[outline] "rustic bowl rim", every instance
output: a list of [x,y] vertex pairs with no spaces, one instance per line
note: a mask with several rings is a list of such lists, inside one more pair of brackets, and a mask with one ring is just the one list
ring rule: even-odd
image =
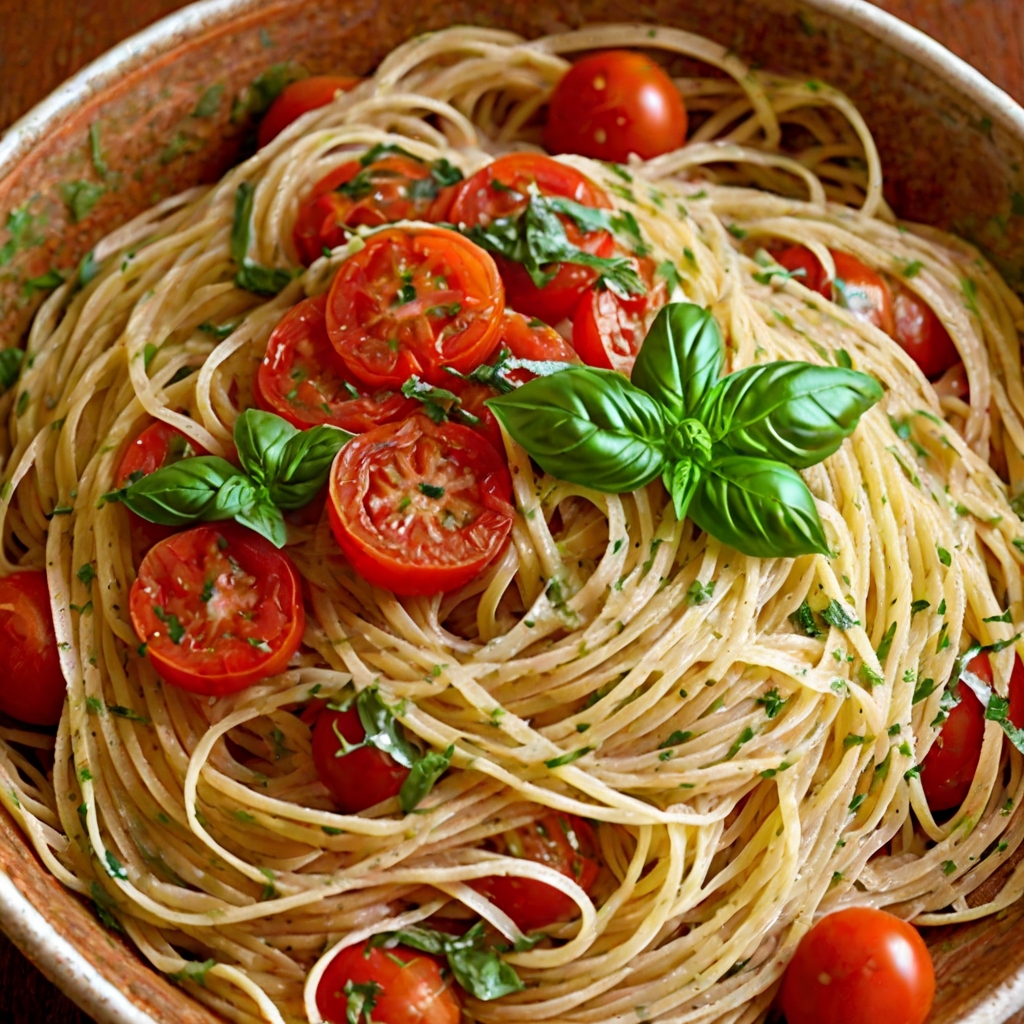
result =
[[[108,85],[195,35],[275,2],[271,0],[200,0],[168,15],[121,42],[77,72],[12,125],[0,138],[0,182],[12,172],[38,141]],[[98,974],[81,953],[63,938],[0,868],[0,929],[45,975],[100,1024],[160,1024],[138,1007],[122,991]],[[802,5],[855,27],[885,43],[956,87],[964,98],[975,101],[993,120],[1024,142],[1024,108],[972,66],[926,34],[865,0],[801,0]],[[1024,965],[962,1018],[960,1024],[999,1024],[1024,1007]]]

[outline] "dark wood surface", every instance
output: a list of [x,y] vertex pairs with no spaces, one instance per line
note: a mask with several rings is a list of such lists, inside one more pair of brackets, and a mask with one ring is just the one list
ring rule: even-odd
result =
[[[122,39],[184,5],[178,0],[7,0],[0,0],[0,83],[0,133],[79,68]],[[1024,103],[1024,0],[877,0],[879,6],[927,32],[984,73],[988,78]],[[0,1022],[7,1024],[88,1024],[89,1019],[49,983],[0,934]],[[1024,1024],[1023,1013],[1012,1024]]]

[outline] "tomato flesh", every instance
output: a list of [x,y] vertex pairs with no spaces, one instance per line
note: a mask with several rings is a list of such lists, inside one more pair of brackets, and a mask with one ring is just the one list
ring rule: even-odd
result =
[[370,388],[363,384],[350,373],[330,342],[325,320],[326,294],[305,300],[289,310],[272,333],[256,378],[255,398],[258,406],[281,416],[302,430],[325,422],[353,433],[361,433],[380,424],[401,419],[414,412],[418,404],[397,392]]
[[403,220],[445,220],[454,189],[450,186],[442,187],[435,182],[431,165],[408,154],[387,153],[366,163],[362,160],[346,162],[320,180],[300,207],[292,237],[303,261],[307,266],[327,251],[343,244],[348,240],[348,228],[360,226],[375,227]]
[[922,300],[906,289],[898,288],[894,300],[895,339],[917,364],[926,377],[931,379],[939,377],[960,361],[960,356],[949,334],[933,310]]
[[59,660],[46,575],[42,570],[27,570],[0,578],[0,712],[25,723],[51,727],[59,722],[64,704],[66,688]]
[[353,568],[370,583],[405,596],[435,594],[469,583],[503,549],[512,526],[511,481],[502,457],[479,433],[456,423],[436,424],[421,414],[397,424],[387,424],[354,438],[337,455],[331,471],[328,513],[336,538]]
[[575,63],[558,83],[551,99],[543,137],[545,148],[551,153],[575,153],[606,161],[625,162],[632,152],[646,160],[678,148],[686,142],[687,114],[682,97],[665,71],[644,55],[629,51],[613,50],[594,54]]
[[327,105],[333,101],[337,93],[350,90],[360,82],[360,78],[340,76],[314,76],[288,84],[272,103],[260,124],[257,137],[258,145],[263,147],[303,114]]
[[[574,881],[589,894],[600,870],[595,852],[596,844],[592,830],[583,820],[573,815],[551,813],[530,825],[498,838],[494,844],[500,852],[530,860],[553,868]],[[509,876],[492,876],[471,884],[509,916],[524,933],[539,930],[555,922],[572,919],[578,915],[578,905],[568,896],[553,886],[535,880]]]
[[402,946],[387,950],[371,948],[364,942],[345,949],[338,953],[327,967],[317,988],[316,1000],[321,1016],[330,1024],[349,1024],[348,995],[344,990],[347,983],[364,986],[374,983],[379,988],[373,1010],[365,1016],[378,1024],[459,1024],[462,1007],[434,958]]
[[414,374],[434,385],[445,386],[452,379],[445,366],[467,373],[486,360],[497,345],[504,305],[504,291],[496,266],[488,254],[453,231],[439,228],[387,229],[370,236],[365,247],[342,265],[330,288],[326,310],[328,335],[350,373],[365,384],[376,388],[399,387]]
[[927,947],[914,927],[888,913],[871,908],[857,907],[838,911],[819,920],[802,939],[785,973],[780,996],[787,1024],[925,1024],[935,994],[935,973]]
[[[517,216],[526,208],[531,187],[535,187],[542,195],[566,197],[588,207],[607,209],[612,207],[604,192],[575,170],[547,157],[529,154],[512,154],[497,159],[457,186],[449,215],[452,222],[462,226],[487,225],[496,219]],[[598,270],[571,263],[557,263],[545,268],[555,274],[543,288],[535,284],[521,264],[496,255],[495,260],[504,281],[508,304],[515,310],[550,324],[557,324],[570,315],[581,297],[597,280]],[[583,232],[569,218],[559,215],[570,243],[593,256],[609,257],[615,249],[611,233],[603,230]]]
[[397,795],[409,773],[409,769],[398,763],[388,754],[372,746],[364,746],[345,754],[338,733],[350,744],[359,745],[366,737],[356,707],[352,707],[345,711],[323,710],[318,717],[312,733],[312,755],[320,779],[330,792],[343,813],[354,814]]
[[[972,690],[964,683],[960,683],[958,689],[960,701],[950,712],[922,765],[921,783],[930,808],[933,812],[956,808],[962,803],[970,789],[980,758],[985,729],[984,709]],[[980,654],[971,660],[967,669],[991,686],[993,678],[988,655]]]
[[298,571],[288,557],[262,537],[232,522],[195,527],[158,543],[144,558],[130,596],[130,615],[137,634],[146,645],[146,653],[163,680],[194,692],[216,696],[235,692],[263,678],[282,672],[301,643],[305,621]]

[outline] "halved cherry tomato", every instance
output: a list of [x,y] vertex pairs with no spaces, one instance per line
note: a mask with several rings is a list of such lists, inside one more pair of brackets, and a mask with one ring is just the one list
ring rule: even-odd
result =
[[303,301],[288,311],[272,332],[265,355],[257,373],[254,397],[259,407],[278,414],[301,430],[324,422],[354,433],[363,432],[383,423],[404,418],[416,410],[417,403],[398,392],[371,389],[353,377],[331,344],[327,331],[325,315],[327,296],[323,295]]
[[802,939],[785,973],[781,991],[781,1005],[788,1024],[924,1024],[936,992],[934,968],[926,945],[913,925],[883,911],[865,907],[843,909],[820,919]]
[[60,666],[46,576],[42,570],[28,570],[0,577],[0,711],[22,722],[44,726],[56,725],[60,719],[64,704],[66,685]]
[[261,536],[234,523],[218,523],[189,529],[157,544],[144,559],[131,590],[129,607],[132,623],[158,673],[165,681],[197,693],[216,696],[235,692],[263,678],[282,672],[302,642],[305,620],[299,573],[289,558]]
[[[967,796],[979,762],[985,729],[984,709],[978,699],[966,684],[961,683],[958,688],[960,702],[952,709],[939,734],[924,760],[920,778],[930,809],[934,812],[958,807]],[[971,660],[967,669],[991,686],[993,678],[988,655],[982,653]]]
[[397,795],[409,773],[409,769],[398,763],[388,754],[372,746],[361,746],[345,755],[339,733],[347,744],[358,745],[365,739],[365,732],[355,706],[345,711],[323,710],[318,716],[312,732],[312,754],[320,780],[329,790],[343,813],[354,814]]
[[371,150],[360,159],[341,165],[318,182],[300,207],[293,233],[294,242],[304,263],[308,265],[321,256],[324,250],[342,245],[348,237],[347,228],[359,226],[375,227],[399,221],[412,219],[433,221],[446,219],[454,188],[437,180],[435,166],[406,153],[382,152],[377,155]]
[[[187,458],[208,454],[204,448],[194,442],[176,427],[159,420],[146,427],[127,448],[121,458],[115,477],[115,487],[120,489],[158,470]],[[134,552],[139,557],[155,544],[177,532],[178,528],[150,522],[128,510]]]
[[451,590],[472,580],[504,547],[513,522],[510,475],[499,453],[476,431],[455,423],[436,424],[423,415],[416,415],[398,424],[388,424],[352,439],[339,453],[331,469],[328,511],[334,534],[351,565],[370,583],[402,595],[429,595]]
[[625,162],[631,152],[648,159],[678,148],[686,142],[687,112],[681,95],[662,68],[642,54],[623,50],[613,50],[594,54],[575,63],[558,83],[551,98],[543,137],[545,148],[552,153],[575,153],[606,161]]
[[667,292],[663,281],[654,281],[654,264],[650,259],[629,258],[646,286],[645,294],[622,297],[606,288],[594,288],[582,298],[573,315],[573,345],[583,362],[590,366],[617,370],[628,376],[654,315],[667,301]]
[[896,340],[918,365],[927,378],[937,378],[961,361],[960,356],[949,334],[933,310],[921,299],[909,290],[900,287],[896,290],[894,302],[895,334]]
[[[486,225],[499,218],[514,217],[526,208],[530,187],[536,187],[542,195],[566,197],[586,206],[608,209],[611,205],[606,195],[579,172],[546,156],[518,153],[498,158],[457,187],[449,216],[459,226]],[[570,316],[580,297],[597,280],[598,272],[592,268],[570,263],[554,264],[547,268],[556,274],[542,289],[535,285],[522,264],[496,256],[510,307],[553,325]],[[612,255],[614,242],[610,233],[603,230],[583,232],[568,218],[560,215],[569,242],[589,254],[604,257]]]
[[829,249],[835,264],[836,276],[834,282],[829,282],[820,263],[810,250],[802,246],[794,246],[773,255],[781,265],[791,271],[804,270],[804,276],[799,279],[805,286],[844,306],[856,317],[879,328],[891,337],[897,337],[891,290],[883,278],[856,258],[839,251]]
[[381,1024],[459,1024],[461,1017],[460,1004],[440,966],[434,958],[400,945],[388,950],[370,947],[365,942],[343,949],[329,964],[318,985],[316,999],[320,1013],[329,1024],[348,1024],[353,1018],[349,1010],[349,995],[345,990],[347,984],[369,987],[375,985],[373,1005],[365,1004],[365,1019]]
[[441,228],[398,228],[380,231],[369,238],[365,247],[342,264],[331,286],[326,309],[327,330],[331,341],[351,374],[372,387],[399,387],[413,374],[443,388],[452,379],[445,366],[467,373],[486,360],[497,344],[504,304],[504,290],[494,262],[486,252],[453,231]]
[[259,127],[257,139],[260,147],[264,146],[303,114],[331,103],[338,92],[345,92],[355,87],[362,80],[357,77],[337,76],[314,76],[288,84],[269,107]]
[[[527,859],[553,868],[574,881],[589,894],[600,870],[596,852],[596,841],[590,826],[577,816],[559,813],[550,813],[530,825],[500,836],[491,844],[501,853]],[[573,919],[579,913],[575,901],[554,887],[539,881],[511,876],[492,876],[472,883],[473,887],[485,895],[511,918],[523,932],[537,931],[555,922]]]

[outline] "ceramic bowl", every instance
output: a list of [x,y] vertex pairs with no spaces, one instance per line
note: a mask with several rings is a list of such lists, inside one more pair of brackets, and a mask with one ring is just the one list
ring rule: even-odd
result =
[[[127,41],[81,72],[14,126],[0,142],[0,223],[25,202],[41,226],[37,243],[17,251],[0,276],[0,348],[19,343],[34,309],[25,283],[54,267],[72,269],[102,235],[156,201],[192,185],[214,180],[237,158],[251,129],[237,100],[257,76],[275,63],[294,61],[312,72],[368,73],[389,50],[413,34],[460,23],[502,27],[533,36],[596,21],[656,21],[705,34],[760,65],[828,81],[852,96],[876,136],[886,172],[887,197],[900,215],[955,231],[982,246],[1018,290],[1024,289],[1024,109],[935,42],[861,0],[515,0],[503,3],[455,0],[410,4],[387,0],[207,0],[181,10]],[[44,871],[9,817],[0,810],[0,925],[40,968],[96,1019],[119,1024],[209,1024],[216,1018],[143,963],[128,945],[102,928],[89,910]],[[939,978],[933,1024],[997,1024],[1024,1008],[1024,901],[992,919],[927,933]],[[104,188],[87,214],[74,223],[61,196],[61,183],[84,180]],[[96,125],[111,176],[101,181],[90,158],[90,127]]]

